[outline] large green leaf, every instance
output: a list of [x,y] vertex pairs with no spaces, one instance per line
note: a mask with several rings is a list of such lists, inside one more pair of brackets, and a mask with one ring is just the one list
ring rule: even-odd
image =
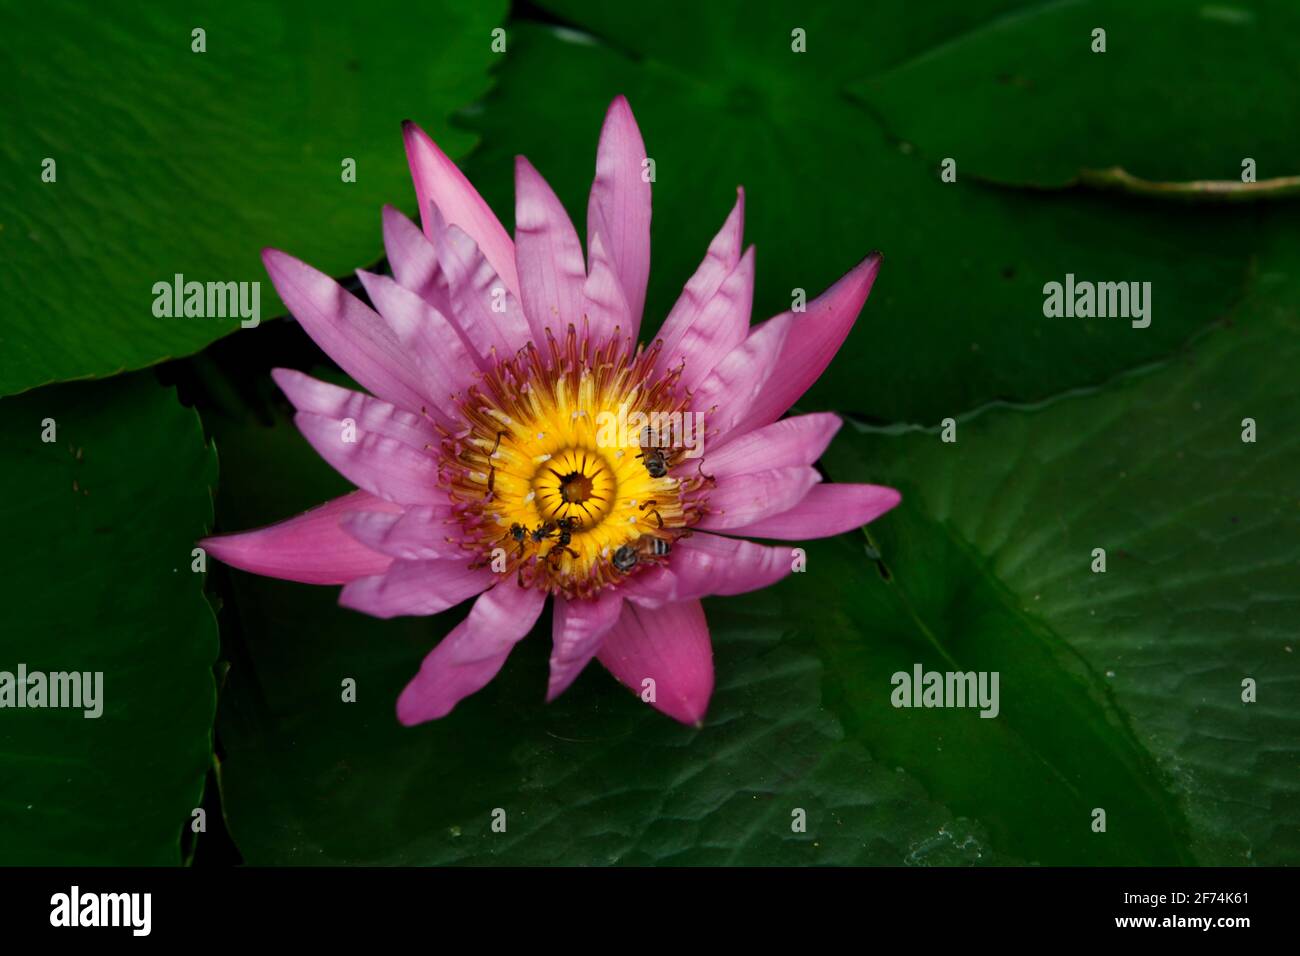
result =
[[211,753],[211,725],[217,702],[211,666],[217,654],[215,618],[202,593],[204,575],[193,572],[191,550],[210,525],[217,459],[204,441],[197,417],[148,374],[105,383],[62,386],[0,401],[0,443],[5,448],[4,547],[0,568],[5,625],[0,631],[0,672],[102,672],[101,716],[87,719],[84,709],[0,709],[0,865],[180,864],[181,838],[200,802]]
[[[1240,210],[1195,211],[1080,194],[1033,194],[992,189],[966,177],[945,184],[933,164],[893,143],[867,112],[848,100],[840,88],[868,62],[884,65],[977,22],[969,10],[947,27],[937,10],[919,17],[911,31],[874,32],[879,21],[858,3],[817,5],[794,12],[775,3],[608,5],[597,12],[580,5],[550,4],[563,15],[598,32],[599,39],[522,23],[515,25],[496,89],[471,119],[484,138],[467,167],[499,213],[513,209],[513,156],[528,154],[581,223],[600,118],[613,95],[628,94],[656,164],[652,267],[645,329],[656,329],[732,204],[737,182],[747,187],[747,237],[759,247],[755,311],[760,318],[791,307],[791,289],[820,292],[873,248],[883,250],[885,263],[871,299],[841,354],[807,400],[813,406],[854,410],[881,420],[933,422],[995,399],[1037,400],[1167,355],[1239,300],[1255,238],[1252,213]],[[1043,285],[1069,273],[1090,281],[1151,281],[1154,305],[1151,327],[1135,330],[1125,319],[1048,319],[1043,316]],[[807,29],[807,53],[790,52],[793,26]]]
[[[393,701],[425,652],[453,623],[445,619],[401,626],[353,619],[336,607],[333,594],[294,592],[267,582],[241,582],[235,590],[249,658],[234,661],[218,727],[224,747],[223,794],[230,829],[245,859],[252,863],[583,864],[960,863],[990,857],[981,831],[929,799],[913,778],[873,759],[820,704],[823,668],[806,637],[792,633],[777,596],[763,598],[747,615],[713,602],[709,608],[721,680],[704,730],[689,730],[640,704],[596,666],[555,705],[542,703],[549,638],[544,627],[527,639],[494,682],[443,721],[413,729],[397,725]],[[341,703],[340,684],[346,676],[358,681],[358,703]],[[807,812],[807,833],[791,829],[798,808]],[[506,811],[506,832],[492,831],[496,808]]]
[[[294,2],[266,4],[216,2],[100,5],[54,0],[40,4],[0,3],[0,83],[6,91],[6,139],[0,154],[0,242],[6,267],[0,275],[0,296],[6,303],[0,327],[0,395],[53,381],[110,374],[189,353],[240,327],[240,318],[157,318],[152,287],[181,273],[188,281],[259,282],[262,320],[282,310],[257,256],[263,246],[283,247],[333,275],[373,262],[381,255],[379,210],[384,201],[414,208],[399,124],[408,117],[426,125],[454,155],[467,149],[473,138],[446,126],[447,114],[483,93],[492,54],[490,32],[504,12],[504,3]],[[205,29],[206,52],[192,52],[194,29]],[[356,160],[356,182],[343,181],[343,160]],[[55,160],[56,182],[42,182],[43,162]]]
[[[1213,4],[1168,0],[1088,0],[1045,4],[988,24],[886,73],[857,82],[851,88],[881,114],[890,131],[915,144],[933,163],[952,156],[960,173],[1002,182],[1062,187],[1086,172],[1098,173],[1116,166],[1139,179],[1160,183],[1215,179],[1234,183],[1243,195],[1258,187],[1242,187],[1243,159],[1254,159],[1258,181],[1289,177],[1291,191],[1300,186],[1296,146],[1300,141],[1300,10],[1292,0],[1229,0]],[[1105,30],[1105,52],[1093,52],[1095,29]]]
[[[955,443],[920,430],[863,431],[840,439],[827,461],[835,478],[883,480],[901,487],[905,503],[894,518],[868,530],[889,578],[866,612],[876,639],[923,639],[962,669],[1001,670],[1003,722],[1020,728],[1077,792],[1077,800],[1054,822],[1094,848],[1143,838],[1150,821],[1118,808],[1104,776],[1089,766],[1078,702],[1085,695],[1114,720],[1114,733],[1152,756],[1156,768],[1144,782],[1165,792],[1188,827],[1187,845],[1197,862],[1216,864],[1293,864],[1300,860],[1300,683],[1294,625],[1300,610],[1300,435],[1293,426],[1300,413],[1295,367],[1300,358],[1300,246],[1293,239],[1288,257],[1265,259],[1255,295],[1230,326],[1215,331],[1186,356],[1158,370],[1126,378],[1101,392],[1069,397],[1038,407],[988,409],[957,423]],[[881,753],[902,755],[911,742],[904,727],[928,722],[923,712],[902,711],[889,720],[845,694],[864,719],[879,718]],[[918,773],[934,797],[967,807],[971,782],[949,767]],[[1039,840],[1031,807],[1006,835],[1015,844]],[[1094,835],[1085,825],[1094,806],[1108,811],[1108,832]],[[988,786],[1009,788],[1006,805],[1017,802],[1019,781],[995,775]],[[1245,418],[1258,426],[1257,442],[1243,442]],[[1094,573],[1094,549],[1105,549],[1106,571]],[[1244,700],[1246,679],[1257,684],[1257,703]],[[1076,694],[1058,693],[1066,672]]]

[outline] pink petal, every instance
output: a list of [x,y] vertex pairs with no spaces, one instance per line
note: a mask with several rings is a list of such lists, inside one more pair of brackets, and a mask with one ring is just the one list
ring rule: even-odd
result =
[[276,289],[288,308],[315,342],[363,387],[382,399],[409,410],[417,410],[427,402],[420,375],[410,361],[397,338],[381,317],[327,276],[291,256],[273,249],[264,249],[262,255],[265,267]]
[[630,344],[635,342],[639,321],[634,321],[619,280],[614,271],[600,235],[592,235],[590,249],[591,269],[583,288],[584,305],[583,313],[587,318],[589,333],[596,342],[605,341],[616,332]]
[[399,211],[386,204],[383,208],[383,232],[386,254],[394,276],[399,284],[417,294],[445,315],[451,309],[441,280],[441,273],[434,246],[418,227]]
[[344,584],[361,577],[383,573],[392,562],[392,558],[365,547],[340,526],[341,519],[360,511],[400,512],[400,507],[359,490],[328,502],[303,514],[260,529],[205,538],[198,544],[223,563],[259,575],[318,585]]
[[458,540],[459,523],[450,505],[424,505],[411,507],[402,513],[363,512],[346,517],[341,523],[345,530],[369,548],[382,554],[405,560],[452,559],[469,559]]
[[488,358],[495,348],[498,357],[511,357],[531,339],[531,331],[517,296],[509,290],[469,235],[454,225],[441,227],[441,218],[435,209],[431,215],[435,236],[434,243],[440,263],[452,317],[467,340],[481,357]]
[[548,328],[560,338],[571,323],[579,326],[584,302],[583,291],[586,275],[581,246],[571,221],[549,185],[524,157],[517,157],[515,171],[516,193],[516,253],[523,307],[535,340],[540,343],[546,342],[544,330]]
[[649,610],[625,601],[619,621],[607,633],[597,656],[601,663],[621,682],[643,698],[654,688],[653,707],[683,723],[699,725],[707,709],[714,683],[712,652],[705,616],[700,601],[687,601]]
[[[794,561],[793,548],[761,545],[745,540],[698,532],[689,538],[683,538],[674,545],[669,568],[659,568],[630,580],[621,591],[630,600],[647,607],[659,607],[666,604],[695,599],[710,595],[735,595],[767,587],[791,573]],[[653,578],[655,572],[665,572],[665,577]]]
[[521,589],[508,580],[484,594],[476,601],[467,618],[447,635],[424,660],[418,674],[403,690],[397,702],[397,716],[402,724],[409,726],[447,715],[459,701],[482,688],[498,673],[513,646],[529,632],[539,617],[545,602],[545,593],[535,589]]
[[439,487],[437,458],[391,437],[355,427],[355,441],[346,440],[352,436],[344,422],[316,414],[299,412],[294,419],[300,431],[318,453],[333,467],[357,486],[387,500],[407,505],[448,503],[447,494]]
[[770,380],[783,377],[785,372],[782,367],[780,375],[774,376],[792,319],[788,313],[768,321],[755,328],[742,343],[727,353],[713,369],[692,396],[692,408],[708,413],[707,426],[710,440],[728,435],[747,414]]
[[794,507],[747,524],[727,529],[727,534],[782,540],[809,540],[838,534],[861,527],[893,508],[901,501],[901,495],[895,489],[875,485],[834,483],[817,485]]
[[783,578],[793,570],[794,549],[761,545],[741,539],[701,531],[674,544],[670,566],[653,568],[630,577],[620,585],[619,592],[625,599],[650,608],[711,595],[733,595],[767,587]]
[[587,221],[589,253],[600,234],[628,307],[630,322],[621,329],[635,341],[643,311],[650,264],[651,185],[644,175],[646,152],[642,137],[626,98],[620,94],[612,102],[607,112],[599,139],[595,176],[590,192]]
[[667,369],[684,363],[681,383],[688,389],[695,389],[714,369],[725,356],[743,343],[750,331],[754,277],[754,248],[752,245],[717,290],[683,332],[668,356]]
[[[667,603],[674,603],[677,586],[676,577],[668,567],[659,566],[653,568],[645,569],[631,575],[618,586],[619,593],[624,599],[649,607],[657,607]],[[683,544],[687,538],[678,543]]]
[[709,595],[735,595],[768,587],[792,573],[794,561],[793,548],[760,545],[753,542],[709,534],[698,534],[681,542],[673,561],[672,568],[678,582],[678,600]]
[[674,367],[680,360],[679,342],[686,330],[694,324],[702,311],[740,261],[744,213],[744,192],[738,188],[736,204],[724,224],[711,243],[704,258],[662,325],[658,337],[664,342],[658,364],[659,370],[665,371]]
[[339,601],[341,606],[381,618],[411,615],[419,616],[436,614],[482,592],[498,581],[498,576],[486,568],[470,569],[468,559],[395,560],[384,573],[351,581],[342,589]]
[[695,469],[720,479],[768,469],[813,464],[819,459],[842,424],[838,416],[828,413],[816,413],[784,419],[743,434],[733,440],[721,436],[705,447],[703,464]]
[[371,300],[422,374],[424,392],[432,401],[421,408],[423,412],[436,417],[451,430],[458,428],[458,418],[444,409],[473,384],[477,358],[447,317],[414,292],[402,286],[392,278],[358,270],[357,275]]
[[431,421],[378,399],[319,380],[295,370],[276,367],[271,373],[273,379],[297,410],[340,421],[352,418],[358,430],[387,436],[420,450],[439,441],[439,435]]
[[797,466],[748,473],[721,480],[710,493],[707,502],[708,512],[697,527],[708,530],[737,529],[788,510],[801,501],[822,478],[816,470],[807,466]]
[[595,598],[586,600],[568,600],[557,597],[553,612],[553,649],[550,659],[550,673],[546,701],[553,700],[569,687],[598,650],[606,632],[618,621],[624,600],[615,589],[607,589]]
[[778,360],[781,371],[755,400],[746,414],[736,425],[737,431],[746,431],[773,422],[787,411],[822,374],[848,335],[871,290],[879,270],[881,259],[878,253],[872,253],[808,306],[804,313],[785,313],[762,324],[759,328],[787,317],[794,320]]
[[420,128],[407,120],[403,125],[405,144],[426,236],[433,241],[429,216],[431,204],[437,207],[447,222],[458,226],[471,237],[511,292],[518,296],[519,284],[516,272],[514,247],[508,234],[494,213],[459,169]]

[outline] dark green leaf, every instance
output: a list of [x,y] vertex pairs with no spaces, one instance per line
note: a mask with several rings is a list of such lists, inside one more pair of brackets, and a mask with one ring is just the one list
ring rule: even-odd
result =
[[[1295,144],[1300,143],[1300,9],[1290,0],[1187,4],[1184,0],[1091,0],[1045,4],[981,27],[888,72],[854,83],[851,89],[879,112],[891,132],[915,144],[932,162],[954,157],[960,176],[973,175],[1003,183],[1064,187],[1083,173],[1119,167],[1137,178],[1160,184],[1212,179],[1233,183],[1243,195],[1260,186],[1242,187],[1243,160],[1253,159],[1258,182],[1288,177],[1292,190],[1300,183]],[[1105,52],[1094,52],[1096,29],[1104,30]]]
[[[986,786],[1000,791],[993,799],[956,768],[938,765],[918,774],[933,796],[962,809],[989,800],[993,815],[977,814],[996,836],[1025,852],[1051,845],[1051,826],[1061,828],[1059,863],[1109,858],[1138,863],[1179,862],[1188,852],[1202,864],[1292,864],[1300,853],[1300,725],[1295,706],[1300,683],[1294,624],[1300,609],[1300,437],[1294,427],[1300,408],[1294,369],[1300,358],[1300,247],[1291,239],[1289,255],[1265,259],[1255,294],[1235,320],[1162,369],[1126,378],[1101,392],[1067,397],[1040,407],[987,409],[957,423],[955,443],[920,430],[865,431],[840,438],[827,461],[834,478],[895,483],[905,498],[895,515],[868,530],[890,576],[864,610],[877,637],[932,644],[932,655],[971,670],[1001,670],[1002,716],[959,749],[979,752],[1000,727],[1013,728],[1046,762],[1041,773],[1021,779],[991,769]],[[923,710],[887,716],[849,697],[864,722],[875,717],[874,741],[901,760],[912,743],[906,727],[940,721]],[[1075,796],[1041,806],[1024,794],[1051,771]],[[1127,777],[1107,771],[1102,741],[1132,766]],[[1086,829],[1095,807],[1108,811],[1106,835]],[[1242,441],[1247,418],[1256,423],[1257,442]],[[1093,573],[1097,548],[1105,549],[1105,573]],[[1257,702],[1245,702],[1247,678],[1257,685]]]
[[7,533],[0,571],[5,621],[0,633],[0,671],[102,673],[101,716],[88,718],[84,709],[0,709],[0,865],[178,865],[182,836],[200,799],[211,756],[211,724],[217,703],[212,668],[216,653],[216,621],[202,593],[203,575],[192,570],[192,549],[210,525],[217,459],[203,438],[197,417],[148,374],[105,383],[62,386],[0,401],[0,442],[6,450],[3,524]]
[[[0,6],[0,83],[6,91],[7,146],[0,153],[0,244],[6,265],[0,285],[6,308],[0,331],[0,395],[52,381],[106,375],[192,352],[241,326],[239,317],[155,318],[153,285],[182,274],[188,282],[260,282],[260,319],[270,319],[283,310],[257,258],[263,246],[282,247],[330,274],[340,274],[381,257],[380,208],[384,202],[414,208],[399,128],[406,117],[426,125],[455,156],[471,146],[471,136],[448,129],[446,115],[486,90],[492,29],[502,16],[504,3],[293,2],[285,4],[126,4],[109,10],[67,0]],[[206,52],[192,52],[194,29],[205,29]],[[343,181],[343,160],[356,160],[356,182]],[[42,182],[45,159],[53,159],[56,182]]]

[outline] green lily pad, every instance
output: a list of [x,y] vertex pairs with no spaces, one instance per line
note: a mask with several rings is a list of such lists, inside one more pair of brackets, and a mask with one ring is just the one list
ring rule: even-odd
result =
[[194,572],[192,550],[211,524],[217,458],[205,441],[196,415],[148,375],[43,390],[0,401],[0,440],[6,450],[4,513],[6,543],[0,565],[6,626],[0,631],[0,672],[84,673],[81,707],[0,710],[0,865],[179,865],[183,833],[192,826],[210,764],[216,696],[212,667],[217,654],[216,620],[203,594],[203,574]]
[[[399,127],[406,117],[426,125],[454,156],[467,150],[474,138],[447,126],[446,116],[487,89],[492,30],[503,16],[505,3],[405,3],[129,4],[108,14],[92,5],[55,0],[32,7],[8,4],[0,8],[0,80],[6,90],[8,133],[0,161],[0,244],[5,263],[0,292],[7,304],[0,326],[0,395],[55,381],[108,375],[196,351],[253,320],[219,316],[217,296],[205,317],[158,317],[154,284],[176,281],[258,283],[261,321],[284,311],[257,257],[262,246],[281,247],[336,275],[381,257],[380,208],[384,202],[415,208]],[[347,159],[355,160],[355,182],[344,181]],[[194,30],[203,30],[204,52],[195,52]],[[54,182],[42,181],[51,159]]]
[[[995,835],[995,845],[1043,845],[1039,826],[1067,829],[1090,857],[1125,845],[1144,848],[1130,863],[1180,862],[1187,854],[1202,865],[1293,864],[1300,860],[1300,664],[1294,626],[1300,607],[1300,491],[1300,439],[1293,426],[1300,409],[1293,368],[1300,356],[1300,250],[1292,240],[1289,256],[1265,259],[1252,299],[1228,326],[1211,333],[1188,354],[1157,370],[1127,377],[1104,390],[1032,407],[988,409],[956,422],[955,443],[934,432],[903,428],[844,435],[830,451],[827,468],[838,480],[869,479],[898,485],[905,500],[895,519],[867,529],[887,576],[863,612],[878,639],[916,642],[962,670],[1002,670],[1002,721],[1038,746],[1077,798],[1037,813],[977,817]],[[1155,821],[1138,816],[1089,761],[1078,704],[1086,698],[1112,723],[1111,737],[1147,754],[1153,763],[1141,782],[1160,796],[1173,837],[1187,827],[1177,855],[1150,839]],[[875,724],[876,753],[904,759],[931,711],[900,711],[889,718],[846,693],[844,705]],[[961,810],[980,798],[958,770],[938,764],[916,772],[931,794]],[[1057,659],[1074,695],[1041,678],[1035,660]],[[988,786],[1007,788],[1007,807],[1016,804],[1018,781],[998,775]],[[1094,808],[1107,811],[1107,832],[1095,834],[1089,826]]]
[[[841,86],[861,64],[846,53],[855,46],[888,63],[894,56],[875,52],[875,20],[857,4],[823,5],[795,16],[769,5],[730,3],[606,7],[599,13],[555,3],[555,9],[596,36],[518,22],[494,91],[468,120],[484,139],[466,166],[495,209],[506,216],[513,207],[513,156],[523,152],[548,179],[579,223],[586,203],[600,118],[613,95],[627,93],[656,166],[651,277],[644,332],[652,332],[670,307],[733,203],[738,182],[746,187],[746,236],[757,245],[756,319],[790,308],[795,289],[815,296],[874,248],[884,252],[884,266],[861,317],[837,359],[808,395],[807,407],[852,410],[877,420],[933,423],[995,399],[1038,400],[1168,355],[1239,301],[1257,237],[1253,213],[1239,209],[1197,210],[1083,194],[1034,194],[990,188],[969,177],[943,183],[936,165],[890,139],[869,112],[846,99]],[[1151,326],[1136,329],[1124,318],[1049,318],[1044,315],[1044,285],[1072,275],[1081,280],[1151,282]],[[948,35],[917,25],[917,37],[890,40],[895,55]],[[807,28],[807,53],[791,52],[791,25]]]
[[[1004,183],[1059,187],[1083,178],[1138,189],[1141,182],[1127,182],[1116,170],[1174,195],[1244,197],[1300,188],[1295,147],[1300,140],[1300,10],[1289,0],[1188,3],[1181,0],[1092,0],[1044,5],[989,23],[887,72],[856,81],[850,88],[880,114],[889,131],[917,146],[933,163],[952,156],[960,173]],[[1207,180],[1224,182],[1233,189],[1175,189],[1175,184]],[[1252,184],[1243,184],[1243,162],[1252,159]]]
[[[981,829],[931,800],[913,778],[873,759],[820,705],[821,665],[806,639],[795,639],[778,604],[764,601],[765,614],[736,618],[714,601],[709,608],[721,680],[704,730],[686,729],[641,704],[596,665],[558,703],[543,704],[550,629],[531,634],[492,684],[439,723],[410,729],[397,725],[392,704],[424,652],[454,623],[450,618],[397,627],[345,618],[329,595],[295,593],[261,582],[245,582],[234,589],[250,656],[232,669],[218,729],[228,755],[223,765],[223,798],[230,830],[246,861],[264,864],[627,864],[966,863],[992,858]],[[345,676],[357,680],[358,702],[343,704],[339,686]],[[504,832],[493,829],[496,810],[503,811]],[[807,829],[793,829],[801,810]]]

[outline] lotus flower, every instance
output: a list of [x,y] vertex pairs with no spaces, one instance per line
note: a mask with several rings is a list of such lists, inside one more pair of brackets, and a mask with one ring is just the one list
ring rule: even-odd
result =
[[[274,526],[203,540],[210,555],[249,572],[318,585],[342,585],[340,604],[377,617],[435,614],[474,597],[469,614],[433,649],[397,701],[397,716],[406,726],[441,717],[489,682],[554,598],[548,701],[566,690],[593,657],[655,708],[689,725],[702,722],[714,684],[712,650],[701,597],[740,594],[771,585],[793,570],[795,551],[745,539],[794,541],[838,534],[867,523],[899,502],[896,490],[864,484],[824,484],[813,466],[842,423],[831,413],[779,419],[821,374],[849,332],[878,274],[879,255],[868,256],[803,311],[786,312],[751,328],[754,247],[742,251],[743,191],[652,344],[637,345],[650,261],[651,192],[643,140],[626,99],[618,97],[604,119],[587,213],[587,254],[554,191],[525,158],[516,160],[516,229],[514,242],[469,181],[423,131],[408,121],[403,131],[424,230],[391,207],[383,209],[384,242],[394,277],[359,272],[373,310],[323,274],[283,252],[266,249],[262,258],[278,293],[307,332],[369,395],[278,368],[273,377],[296,409],[295,423],[321,456],[360,489]],[[699,423],[691,442],[679,423]]]

